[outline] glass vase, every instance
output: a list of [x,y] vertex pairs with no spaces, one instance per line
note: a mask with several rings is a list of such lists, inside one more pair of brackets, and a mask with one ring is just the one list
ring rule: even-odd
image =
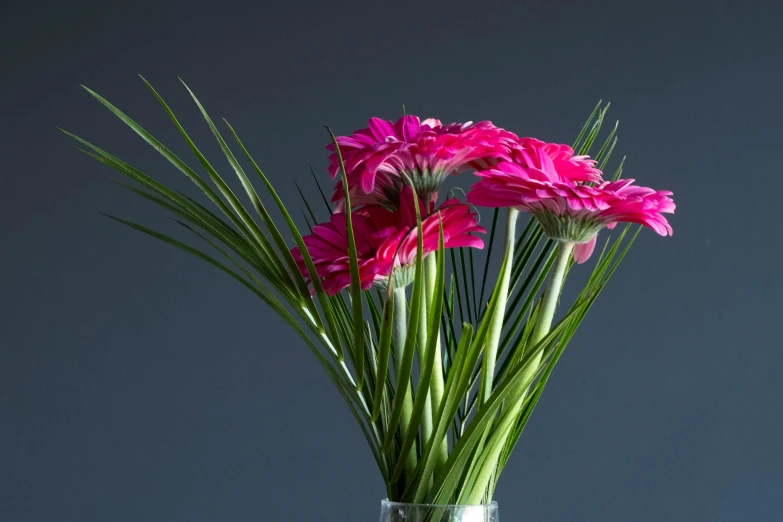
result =
[[380,522],[499,522],[498,511],[498,506],[496,502],[478,505],[444,505],[399,503],[383,500],[381,505]]

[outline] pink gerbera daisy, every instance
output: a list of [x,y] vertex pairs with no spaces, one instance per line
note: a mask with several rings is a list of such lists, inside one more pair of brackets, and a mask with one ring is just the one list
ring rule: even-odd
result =
[[[407,187],[402,191],[401,206],[395,211],[376,205],[369,205],[354,211],[352,217],[362,289],[368,289],[374,284],[387,284],[390,276],[394,273],[396,285],[409,284],[412,273],[408,268],[415,263],[418,233],[411,189]],[[330,221],[315,226],[312,233],[303,238],[325,290],[332,296],[350,285],[350,272],[345,214],[338,212],[332,215]],[[472,234],[486,232],[478,225],[477,216],[469,206],[454,199],[446,200],[436,211],[422,219],[423,251],[424,257],[437,250],[440,225],[442,221],[444,237],[445,248],[469,247],[483,248],[483,240]],[[304,276],[309,276],[300,251],[295,247],[292,252]]]
[[672,229],[663,214],[675,212],[675,204],[670,197],[672,193],[633,185],[633,180],[628,179],[609,182],[601,182],[596,185],[577,183],[578,179],[589,181],[600,179],[592,161],[584,157],[570,157],[568,152],[559,160],[555,156],[563,150],[536,140],[530,143],[532,150],[518,162],[503,161],[476,174],[482,179],[472,186],[467,196],[471,204],[488,207],[513,207],[524,212],[530,212],[538,219],[547,235],[556,240],[577,243],[574,258],[583,263],[592,253],[597,232],[604,227],[612,227],[618,222],[629,222],[642,224],[662,235],[672,235]]
[[553,181],[590,182],[600,182],[602,174],[596,166],[596,161],[585,155],[575,155],[573,149],[569,145],[544,142],[535,138],[525,137],[520,139],[512,146],[510,155],[512,162],[522,165],[529,169],[535,169],[546,173]]
[[[359,130],[350,135],[336,138],[344,161],[352,204],[356,206],[366,204],[378,204],[394,209],[399,205],[400,190],[406,183],[404,176],[410,177],[417,191],[430,205],[436,199],[439,186],[448,175],[455,174],[476,164],[494,163],[500,158],[512,159],[507,155],[511,145],[518,139],[514,134],[494,126],[491,122],[442,124],[438,119],[421,120],[415,116],[404,116],[395,123],[377,118],[370,118],[368,128]],[[342,208],[343,191],[342,181],[337,184],[333,197],[338,209]],[[330,156],[330,174],[335,177],[339,169],[338,156],[333,152]],[[334,147],[331,143],[327,148],[334,152]]]

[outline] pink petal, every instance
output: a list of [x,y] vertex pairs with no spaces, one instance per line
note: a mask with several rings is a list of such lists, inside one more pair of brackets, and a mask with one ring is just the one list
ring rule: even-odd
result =
[[577,264],[581,264],[587,261],[591,256],[595,248],[597,240],[597,235],[592,238],[592,239],[585,243],[580,243],[576,245],[573,252],[573,256],[574,260]]

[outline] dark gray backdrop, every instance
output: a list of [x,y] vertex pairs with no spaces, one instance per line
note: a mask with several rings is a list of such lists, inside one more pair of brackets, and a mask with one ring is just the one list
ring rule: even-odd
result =
[[325,123],[343,134],[363,125],[370,114],[396,119],[404,102],[411,113],[454,121],[490,119],[502,126],[549,140],[569,142],[598,98],[613,101],[610,117],[622,120],[618,152],[629,156],[625,175],[675,192],[674,238],[644,233],[559,366],[497,490],[504,521],[777,521],[783,508],[781,297],[780,196],[783,180],[780,157],[783,134],[781,9],[778,2],[412,2],[234,3],[202,2],[49,2],[4,2],[0,8],[0,115],[0,521],[158,521],[375,520],[383,488],[371,456],[337,393],[295,336],[250,293],[203,263],[99,216],[107,210],[173,232],[167,216],[109,182],[108,170],[77,153],[55,126],[73,129],[166,181],[188,189],[188,182],[77,86],[82,82],[102,93],[185,155],[186,151],[160,108],[135,75],[141,72],[158,87],[207,151],[215,153],[207,131],[176,77],[184,77],[215,116],[229,118],[287,201],[298,205],[293,179],[308,183],[307,163],[325,172]]

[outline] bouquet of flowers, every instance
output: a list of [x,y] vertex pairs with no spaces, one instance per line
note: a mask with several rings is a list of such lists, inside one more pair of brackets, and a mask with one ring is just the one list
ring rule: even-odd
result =
[[[604,173],[616,144],[616,126],[602,142],[597,141],[608,107],[598,103],[571,147],[520,136],[486,121],[448,124],[405,114],[395,122],[372,117],[367,127],[345,136],[330,135],[329,173],[336,184],[323,213],[305,199],[304,226],[298,224],[230,124],[221,132],[193,93],[188,89],[245,193],[238,196],[185,131],[163,98],[144,80],[196,157],[205,178],[119,109],[93,91],[88,91],[202,191],[212,208],[164,184],[108,152],[73,134],[82,151],[128,178],[119,184],[172,213],[188,233],[208,247],[204,250],[122,218],[110,217],[207,261],[242,284],[275,311],[298,334],[331,379],[358,423],[377,463],[391,501],[433,504],[480,504],[490,502],[499,477],[566,346],[625,255],[643,225],[664,236],[673,232],[664,215],[676,209],[670,192],[650,189],[623,178],[623,161],[608,180]],[[565,280],[572,269],[586,272],[585,281],[573,302],[558,305]],[[470,184],[463,201],[442,187],[454,175]],[[284,219],[277,224],[266,207],[272,204]],[[487,213],[488,227],[480,226],[479,209]],[[594,253],[600,235],[607,236],[598,254]],[[499,270],[492,268],[492,256],[500,256]],[[520,213],[529,217],[519,227]]]

